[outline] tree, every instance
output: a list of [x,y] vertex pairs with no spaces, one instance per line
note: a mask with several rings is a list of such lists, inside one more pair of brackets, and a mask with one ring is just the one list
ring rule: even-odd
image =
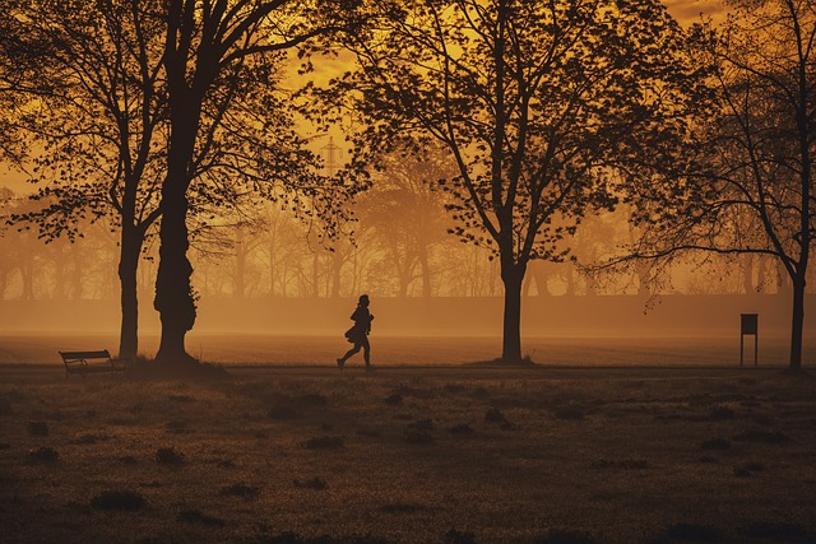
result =
[[529,262],[535,259],[561,260],[567,251],[562,241],[573,234],[584,215],[615,206],[609,181],[615,171],[636,177],[638,169],[656,161],[684,129],[678,115],[692,98],[694,76],[684,55],[684,34],[659,1],[565,0],[530,2],[511,0],[380,1],[370,5],[372,24],[343,42],[356,56],[359,67],[327,89],[314,89],[314,95],[325,100],[328,108],[337,103],[355,108],[367,124],[353,138],[359,154],[387,149],[397,135],[414,140],[413,152],[420,154],[430,140],[448,148],[458,174],[441,185],[451,202],[447,205],[457,223],[454,232],[463,241],[487,247],[499,261],[504,292],[502,361],[513,362],[522,360],[520,335],[521,287]]
[[403,149],[398,148],[395,152],[380,159],[381,172],[375,174],[371,188],[361,200],[359,214],[362,222],[373,230],[376,239],[385,251],[383,257],[386,267],[394,270],[398,285],[398,296],[405,297],[416,279],[422,279],[422,297],[431,297],[431,248],[443,239],[447,226],[444,215],[444,195],[437,187],[437,181],[451,176],[451,163],[448,156],[439,149],[430,149],[420,158]]
[[700,61],[713,67],[710,83],[714,101],[696,120],[695,150],[680,166],[676,183],[640,186],[633,198],[638,208],[637,221],[644,233],[630,249],[628,257],[670,260],[683,253],[698,252],[731,255],[763,255],[775,258],[790,280],[792,299],[789,364],[792,369],[801,368],[804,319],[804,300],[810,257],[816,231],[816,199],[813,192],[813,166],[816,136],[816,67],[813,47],[816,36],[816,6],[813,1],[768,0],[760,2],[738,0],[732,3],[732,12],[722,25],[702,24],[696,28]]
[[[180,363],[194,361],[185,351],[185,335],[194,326],[196,311],[190,280],[193,269],[187,257],[189,238],[187,223],[190,184],[195,175],[195,157],[218,141],[216,132],[208,129],[205,106],[208,102],[215,104],[213,120],[217,122],[235,98],[231,92],[218,92],[237,80],[248,81],[255,88],[264,80],[274,87],[274,70],[283,59],[282,53],[301,45],[305,46],[312,38],[340,29],[331,19],[335,9],[344,7],[342,2],[317,2],[277,0],[170,0],[165,3],[166,34],[163,61],[167,79],[169,110],[169,137],[166,175],[161,188],[162,219],[160,232],[159,265],[154,306],[161,316],[162,332],[157,361]],[[241,161],[232,165],[235,172],[251,166],[259,181],[265,178],[301,191],[293,200],[296,207],[308,199],[311,212],[326,217],[343,213],[341,199],[305,166],[317,162],[290,129],[286,134],[291,145],[267,160],[247,165]],[[291,122],[284,109],[265,110],[266,120],[282,118]],[[266,72],[265,77],[247,78],[254,67]],[[332,235],[332,222],[327,222],[326,229]]]
[[[160,1],[127,0],[95,2],[42,0],[21,5],[12,15],[16,17],[17,31],[29,51],[41,44],[47,46],[36,69],[28,69],[20,94],[28,97],[29,104],[16,123],[41,151],[29,158],[33,163],[33,180],[42,186],[32,199],[41,203],[40,207],[12,217],[15,222],[34,223],[47,243],[65,235],[72,241],[81,236],[88,217],[92,222],[104,218],[119,230],[119,270],[121,314],[119,357],[133,358],[138,352],[138,319],[137,270],[147,231],[160,216],[157,193],[162,153],[160,129],[166,110],[160,59],[163,33],[157,14]],[[53,81],[49,89],[42,89],[39,81]]]

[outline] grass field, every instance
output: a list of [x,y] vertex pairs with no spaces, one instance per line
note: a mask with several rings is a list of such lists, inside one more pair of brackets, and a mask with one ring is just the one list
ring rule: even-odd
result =
[[357,367],[341,373],[332,368],[263,367],[230,369],[230,378],[216,382],[140,381],[119,374],[67,380],[57,367],[0,365],[0,523],[3,542],[295,542],[529,543],[816,542],[816,380],[785,375],[777,369],[594,369],[386,368],[367,375]]
[[[524,352],[537,362],[548,365],[601,366],[736,366],[739,360],[739,339],[737,335],[728,337],[525,337],[523,341]],[[331,364],[350,346],[342,336],[291,336],[264,334],[197,334],[191,334],[187,342],[190,353],[200,359],[225,364],[266,364],[323,365]],[[494,358],[500,354],[501,341],[499,337],[385,336],[377,334],[371,337],[374,359],[381,366],[407,365],[432,366],[466,363]],[[0,334],[0,363],[60,363],[58,350],[108,349],[115,354],[119,338],[114,334],[81,334],[77,333],[37,334]],[[759,345],[759,360],[762,365],[785,366],[788,354],[788,339],[783,337],[762,336]],[[158,336],[145,334],[140,337],[141,352],[151,357],[158,347]],[[810,334],[805,337],[804,358],[807,362],[816,361],[816,336]],[[745,337],[745,360],[749,365],[753,362],[753,338]]]

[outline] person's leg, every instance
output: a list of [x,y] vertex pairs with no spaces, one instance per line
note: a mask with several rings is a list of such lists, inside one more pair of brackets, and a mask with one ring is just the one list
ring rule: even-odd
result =
[[370,367],[370,344],[367,336],[363,337],[362,345],[364,352],[364,359],[366,367]]
[[355,343],[353,347],[347,351],[345,355],[340,359],[343,363],[352,356],[360,351],[361,345],[362,344],[356,343]]

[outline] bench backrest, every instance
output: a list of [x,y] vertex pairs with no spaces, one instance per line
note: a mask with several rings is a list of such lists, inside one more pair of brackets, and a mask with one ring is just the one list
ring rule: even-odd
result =
[[66,352],[61,351],[59,352],[65,363],[93,359],[112,359],[107,349],[102,351]]

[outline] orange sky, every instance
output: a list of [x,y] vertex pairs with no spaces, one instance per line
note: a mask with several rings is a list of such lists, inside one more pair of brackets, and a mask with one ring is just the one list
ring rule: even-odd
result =
[[724,9],[720,0],[664,0],[664,2],[674,16],[678,18],[681,22],[688,22],[697,18],[702,13],[709,15],[715,15],[719,13]]

